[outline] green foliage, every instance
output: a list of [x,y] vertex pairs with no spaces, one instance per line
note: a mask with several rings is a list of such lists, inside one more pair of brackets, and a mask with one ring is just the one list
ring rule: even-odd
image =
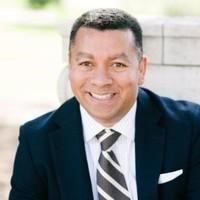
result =
[[43,8],[50,3],[55,2],[57,1],[55,0],[28,0],[28,5],[32,8],[38,9]]
[[199,10],[200,5],[200,1],[198,0],[192,0],[188,1],[176,1],[168,3],[167,2],[163,8],[163,14],[171,16],[199,16],[200,14],[200,8]]

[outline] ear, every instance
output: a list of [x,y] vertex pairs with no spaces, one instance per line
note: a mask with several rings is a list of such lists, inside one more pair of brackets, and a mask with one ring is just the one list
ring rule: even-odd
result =
[[142,85],[144,82],[145,75],[147,68],[147,57],[143,55],[139,62],[139,69],[138,73],[139,73],[138,81],[138,85]]

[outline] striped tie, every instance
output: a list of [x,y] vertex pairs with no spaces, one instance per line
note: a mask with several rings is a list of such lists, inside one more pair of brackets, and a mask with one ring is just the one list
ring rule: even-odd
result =
[[105,130],[104,130],[98,134],[96,136],[100,143],[101,147],[101,153],[99,159],[97,170],[97,188],[99,199],[100,200],[131,200],[130,195],[127,188],[126,182],[119,163],[114,153],[111,149],[114,143],[116,142],[120,135],[121,134],[111,129],[107,129]]

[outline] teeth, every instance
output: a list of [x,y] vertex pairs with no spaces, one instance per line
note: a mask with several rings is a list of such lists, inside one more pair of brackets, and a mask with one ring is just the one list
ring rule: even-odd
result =
[[109,94],[104,94],[102,95],[91,93],[92,96],[97,99],[102,100],[107,100],[112,98],[114,94],[113,93]]

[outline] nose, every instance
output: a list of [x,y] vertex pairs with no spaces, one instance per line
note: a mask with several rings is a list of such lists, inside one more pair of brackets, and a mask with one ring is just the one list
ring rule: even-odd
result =
[[101,87],[107,86],[112,84],[113,81],[111,76],[108,70],[103,68],[99,68],[97,69],[96,69],[92,76],[91,81],[92,84],[96,86]]

